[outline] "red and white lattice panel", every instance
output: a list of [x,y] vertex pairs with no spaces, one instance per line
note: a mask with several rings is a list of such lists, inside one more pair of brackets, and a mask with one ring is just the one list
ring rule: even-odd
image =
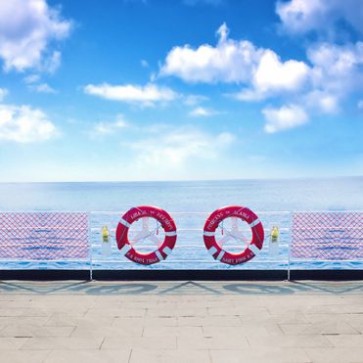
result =
[[16,259],[23,260],[52,260],[75,259],[86,259],[89,257],[88,228],[88,215],[85,213],[69,213],[47,212],[45,213],[0,213],[0,259],[5,259],[12,260]]
[[321,213],[315,212],[293,213],[291,252],[291,257],[305,259],[332,260],[352,260],[363,259],[363,212],[325,212]]

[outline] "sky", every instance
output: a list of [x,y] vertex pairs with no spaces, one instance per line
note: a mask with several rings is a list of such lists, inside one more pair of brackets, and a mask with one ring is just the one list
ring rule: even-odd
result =
[[363,0],[118,0],[0,0],[0,182],[126,181],[239,179],[362,176],[363,170]]

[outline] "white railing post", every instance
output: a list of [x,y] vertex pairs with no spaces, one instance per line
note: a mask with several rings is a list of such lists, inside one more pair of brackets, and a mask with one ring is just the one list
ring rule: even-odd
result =
[[291,265],[290,267],[291,261],[291,247],[292,237],[293,225],[292,227],[293,219],[293,212],[291,212],[289,213],[290,219],[290,232],[289,234],[290,238],[288,242],[288,263],[287,276],[287,280],[290,281],[291,281]]
[[91,212],[89,212],[87,213],[88,223],[88,236],[89,254],[89,263],[90,277],[90,281],[94,280],[93,279],[93,269],[92,243],[91,223]]

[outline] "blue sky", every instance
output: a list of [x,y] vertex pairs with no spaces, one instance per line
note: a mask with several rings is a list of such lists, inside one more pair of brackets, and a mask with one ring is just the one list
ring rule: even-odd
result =
[[9,0],[0,4],[0,182],[53,181],[104,181],[319,177],[363,175],[363,2],[356,0],[286,0],[107,0]]

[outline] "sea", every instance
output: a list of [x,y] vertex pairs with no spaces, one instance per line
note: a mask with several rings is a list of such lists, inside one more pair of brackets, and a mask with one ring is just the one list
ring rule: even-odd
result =
[[[305,268],[340,269],[363,268],[363,260],[344,260],[340,261],[305,259],[295,259],[291,257],[292,220],[294,213],[302,212],[311,213],[334,213],[338,212],[351,213],[363,213],[363,177],[339,177],[335,178],[320,178],[265,180],[170,181],[134,182],[9,183],[0,183],[0,213],[61,212],[83,212],[88,214],[89,218],[90,261],[10,261],[0,260],[0,268],[11,269],[26,268],[67,268],[82,269],[86,268],[99,269],[243,269],[276,269]],[[206,218],[215,210],[228,205],[237,205],[247,207],[257,214],[263,225],[265,232],[265,240],[261,253],[246,263],[235,266],[224,264],[214,259],[205,248],[203,240],[203,228]],[[141,265],[129,260],[118,250],[115,239],[115,231],[122,215],[129,209],[141,205],[148,205],[162,208],[172,216],[177,226],[177,241],[174,249],[166,260],[147,266]],[[271,243],[271,229],[277,226],[279,230],[278,245]],[[102,238],[102,229],[105,225],[110,232],[109,243],[106,248]],[[234,240],[231,248],[238,249],[238,241]],[[139,227],[154,230],[152,224]],[[140,247],[144,253],[150,246],[146,245]],[[162,233],[157,238],[162,241]],[[245,227],[240,226],[242,233]]]

